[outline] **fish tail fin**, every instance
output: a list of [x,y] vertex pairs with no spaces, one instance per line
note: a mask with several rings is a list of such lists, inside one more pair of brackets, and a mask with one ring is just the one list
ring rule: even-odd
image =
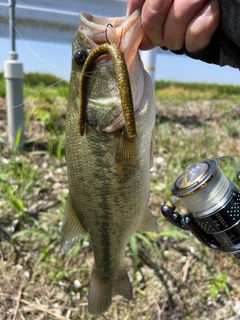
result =
[[133,297],[132,292],[132,288],[130,280],[126,269],[124,268],[121,273],[119,277],[114,282],[114,294],[112,295],[117,295],[117,294],[121,295],[127,299],[131,301]]
[[95,315],[99,315],[105,312],[109,307],[111,305],[113,292],[113,284],[111,280],[106,279],[102,279],[102,277],[99,277],[99,272],[97,272],[97,270],[93,268],[92,272],[91,277],[88,296],[88,309],[89,313]]
[[119,294],[130,300],[132,299],[132,289],[130,281],[126,270],[124,269],[116,280],[108,279],[102,279],[96,269],[93,269],[90,282],[88,298],[88,310],[90,314],[97,315],[101,314],[107,311],[111,304],[112,300],[112,296]]

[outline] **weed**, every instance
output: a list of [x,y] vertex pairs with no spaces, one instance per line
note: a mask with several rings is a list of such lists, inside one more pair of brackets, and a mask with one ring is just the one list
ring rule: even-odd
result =
[[168,100],[177,100],[184,101],[204,99],[212,99],[216,100],[225,99],[236,101],[235,102],[240,100],[240,96],[239,94],[240,90],[239,86],[228,85],[224,85],[201,83],[185,83],[170,81],[156,81],[155,85],[156,95],[157,99]]
[[238,138],[240,135],[240,124],[238,120],[234,121],[236,122],[230,123],[226,122],[221,125],[222,129],[226,131],[228,135],[234,137]]
[[[122,298],[114,298],[113,305],[105,315],[96,319],[153,319],[157,318],[212,319],[225,302],[227,306],[225,318],[230,317],[233,307],[231,294],[234,287],[234,294],[239,295],[239,288],[236,284],[240,275],[232,260],[222,257],[204,247],[190,233],[171,226],[159,213],[160,207],[165,199],[171,199],[171,186],[178,176],[190,163],[227,154],[234,156],[237,160],[240,152],[237,131],[237,118],[240,113],[239,104],[239,87],[198,84],[188,84],[156,82],[156,96],[162,98],[161,102],[156,101],[157,110],[156,127],[156,145],[155,154],[154,171],[151,176],[151,193],[149,208],[157,217],[160,230],[158,234],[148,232],[135,234],[131,237],[126,257],[126,261],[130,276],[134,277],[134,300],[128,303]],[[86,310],[90,271],[94,263],[90,240],[88,234],[66,254],[60,253],[59,232],[67,197],[67,175],[64,155],[66,103],[68,83],[50,75],[26,74],[24,79],[25,119],[25,151],[17,151],[18,142],[17,138],[14,149],[9,151],[7,141],[0,135],[0,264],[2,275],[0,282],[0,315],[3,309],[8,311],[7,318],[12,317],[11,310],[17,310],[16,318],[36,319],[49,316],[44,310],[53,310],[57,302],[63,318],[80,319],[91,319]],[[223,160],[218,164],[225,175],[237,185],[235,166],[228,160]],[[72,299],[76,291],[73,284],[76,279],[80,279],[82,286],[78,293],[79,301]],[[4,79],[0,73],[0,98],[5,96]],[[214,305],[205,305],[208,292],[216,300]],[[186,209],[178,202],[178,212],[185,213]],[[15,299],[18,292],[20,297],[17,309]],[[219,294],[224,294],[224,300],[219,304]],[[1,133],[6,133],[1,126]],[[17,226],[13,223],[17,219]]]
[[[19,215],[19,221],[27,221],[27,216],[24,209],[24,201],[29,199],[31,192],[33,188],[34,182],[37,178],[37,174],[33,167],[29,165],[29,161],[26,161],[26,158],[20,154],[18,150],[18,146],[20,139],[21,131],[19,130],[16,136],[16,139],[13,147],[2,159],[1,169],[0,174],[0,197],[6,201],[2,205],[6,205],[7,202]],[[7,146],[7,141],[3,143]]]
[[210,281],[209,288],[211,296],[215,299],[219,299],[221,297],[221,293],[223,293],[224,292],[229,298],[230,294],[229,289],[227,283],[227,275],[224,274],[220,272],[217,275],[212,277]]
[[138,254],[137,241],[135,233],[130,239],[129,246],[130,244],[130,249],[132,254],[134,270],[134,275],[137,272],[138,268],[137,259],[138,261]]

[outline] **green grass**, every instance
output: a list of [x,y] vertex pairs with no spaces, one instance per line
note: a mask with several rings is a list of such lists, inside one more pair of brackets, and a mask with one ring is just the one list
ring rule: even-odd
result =
[[30,99],[37,96],[38,101],[42,100],[46,103],[53,103],[56,99],[66,99],[68,94],[68,82],[55,76],[48,74],[30,73],[24,74],[24,96],[28,99]]
[[228,85],[211,84],[203,83],[185,83],[169,81],[156,81],[155,87],[156,93],[156,98],[166,100],[178,100],[182,101],[204,99],[210,99],[219,100],[226,99],[235,101],[240,103],[240,86]]
[[6,94],[6,90],[5,81],[3,76],[3,72],[0,72],[0,97],[5,98]]
[[58,83],[58,91],[59,89],[60,88],[68,88],[68,82],[65,80],[64,80],[60,82],[58,81],[62,80],[55,76],[50,74],[32,73],[26,73],[24,76],[24,84],[28,87],[39,87],[37,86],[42,85],[45,87],[51,87],[54,83]]
[[[222,100],[226,99],[236,101],[240,101],[240,86],[232,85],[225,85],[201,83],[190,83],[158,80],[155,84],[156,99],[170,100],[175,99],[173,100],[187,101],[185,100],[207,99]],[[51,97],[52,92],[57,92],[58,97],[62,97],[66,98],[68,89],[68,82],[50,74],[32,73],[26,73],[24,76],[24,85],[25,99],[32,98],[33,94],[35,96],[37,92],[48,87],[52,87],[52,89],[45,90],[41,93],[37,93],[38,99],[42,98],[48,101],[53,101],[56,96]],[[0,97],[5,97],[5,83],[3,73],[0,71]],[[53,84],[57,83],[57,85]]]
[[[42,101],[52,103],[57,99],[66,99],[68,92],[68,82],[50,74],[32,73],[25,73],[24,76],[23,85],[24,99],[32,102],[36,100],[36,96],[38,101]],[[6,89],[4,77],[2,72],[0,72],[0,97],[4,98],[6,95]]]
[[[239,273],[231,256],[220,255],[205,248],[189,233],[173,227],[159,213],[160,207],[165,199],[171,199],[171,187],[176,178],[190,163],[223,155],[232,155],[239,161],[239,149],[240,87],[200,84],[181,83],[158,81],[156,85],[156,120],[155,135],[156,139],[154,171],[151,175],[151,186],[150,209],[158,218],[160,230],[158,234],[147,232],[134,234],[126,251],[126,263],[133,281],[134,300],[128,304],[125,300],[117,298],[107,315],[98,319],[157,319],[162,309],[165,319],[181,314],[183,319],[213,319],[212,315],[228,301],[226,317],[234,316],[232,301],[239,293],[239,286],[234,285],[238,282]],[[4,128],[1,128],[0,151],[0,266],[3,276],[0,282],[0,317],[2,310],[17,310],[14,298],[20,291],[21,297],[18,312],[20,316],[30,320],[40,318],[42,314],[47,319],[55,319],[53,305],[57,303],[65,319],[95,319],[87,314],[86,297],[93,257],[88,235],[67,254],[60,253],[59,230],[66,204],[67,194],[67,175],[64,151],[65,145],[65,124],[68,83],[48,74],[25,74],[24,85],[26,150],[17,151],[18,139],[13,150],[9,150],[5,135]],[[230,160],[219,161],[223,173],[238,185],[235,177],[236,169]],[[3,76],[0,72],[0,97],[5,98],[5,88]],[[24,301],[34,304],[29,314],[24,308]],[[180,213],[185,213],[187,209],[177,202],[177,208]],[[73,284],[77,278],[81,283],[81,289],[76,289]],[[26,271],[30,274],[28,281],[24,275]],[[24,271],[17,271],[17,266],[22,266]],[[184,272],[187,272],[186,280],[182,281]],[[7,294],[3,303],[1,293]],[[44,305],[47,311],[41,311]]]

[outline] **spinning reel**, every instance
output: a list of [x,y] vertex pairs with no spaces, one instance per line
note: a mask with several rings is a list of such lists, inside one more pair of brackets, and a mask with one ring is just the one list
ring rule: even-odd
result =
[[[190,164],[187,168],[176,180],[172,186],[171,191],[175,197],[172,201],[166,200],[161,208],[161,212],[166,219],[174,225],[185,230],[190,230],[195,237],[205,245],[212,249],[218,250],[227,253],[233,254],[240,264],[240,193],[232,181],[226,178],[218,167],[218,161],[221,159],[231,158],[236,166],[237,170],[236,178],[240,182],[240,167],[234,158],[226,156],[213,159],[204,160],[195,164]],[[184,204],[189,213],[182,215],[175,211],[176,207],[175,203],[178,198]]]

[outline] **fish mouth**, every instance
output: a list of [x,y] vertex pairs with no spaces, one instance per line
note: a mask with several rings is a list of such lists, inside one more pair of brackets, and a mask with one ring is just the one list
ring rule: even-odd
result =
[[[106,22],[106,18],[97,17],[93,16],[90,14],[85,12],[81,12],[79,16],[80,22],[80,32],[81,32],[87,37],[90,42],[91,49],[94,49],[95,46],[103,44],[107,42],[113,43],[117,43],[117,39],[116,32],[111,32],[114,30],[105,30],[107,29],[107,25],[112,25],[114,29],[116,29],[122,26],[123,22],[125,19],[125,17],[112,18],[108,18]],[[107,37],[106,36],[106,32],[108,32]]]
[[131,73],[131,68],[132,64],[137,57],[139,61],[138,48],[144,36],[144,32],[142,28],[141,19],[141,8],[139,8],[127,18],[125,17],[105,18],[92,16],[92,15],[85,12],[81,12],[79,16],[80,20],[79,31],[87,40],[90,51],[94,50],[97,46],[106,43],[117,44],[124,56],[127,66],[129,73]]
[[129,47],[128,43],[131,39],[131,50],[133,46],[138,49],[140,43],[143,37],[143,33],[141,25],[141,7],[128,17],[122,17],[106,18],[93,16],[86,12],[81,12],[79,16],[80,25],[79,26],[79,30],[89,41],[90,48],[93,49],[98,45],[106,43],[113,43],[118,44],[124,54],[127,47]]
[[[79,32],[84,37],[88,44],[89,53],[99,46],[106,43],[113,44],[117,44],[120,50],[124,55],[124,59],[126,63],[131,85],[133,104],[135,116],[139,114],[143,107],[142,100],[144,89],[145,76],[142,63],[138,53],[138,48],[142,40],[144,34],[141,22],[141,8],[140,8],[127,18],[125,17],[105,18],[92,16],[92,15],[85,12],[81,12],[79,17],[80,19]],[[113,123],[105,128],[103,131],[112,132],[120,128],[124,125],[123,115],[120,115]],[[105,62],[111,58],[108,54],[98,58],[98,62]],[[119,104],[121,105],[120,99]]]

